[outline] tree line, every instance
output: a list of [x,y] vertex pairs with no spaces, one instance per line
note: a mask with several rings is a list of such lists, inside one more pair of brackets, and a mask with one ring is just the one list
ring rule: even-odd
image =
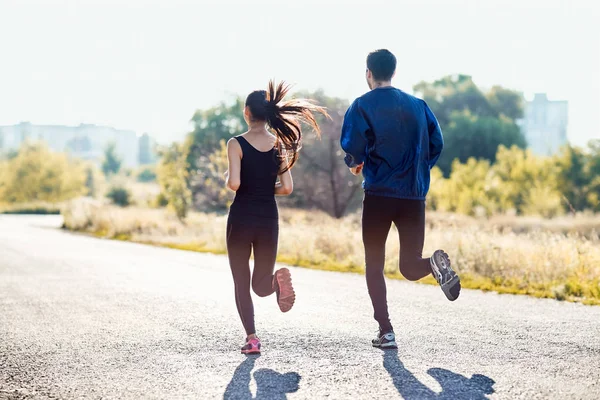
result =
[[[446,76],[434,82],[422,82],[414,86],[413,92],[426,101],[438,118],[444,135],[445,147],[438,164],[433,170],[428,205],[430,209],[476,215],[487,215],[510,212],[525,215],[551,216],[587,210],[600,211],[600,140],[592,141],[585,149],[568,146],[552,157],[539,157],[526,150],[527,143],[517,123],[523,116],[524,100],[519,93],[499,86],[482,91],[468,75]],[[169,205],[182,220],[191,209],[221,212],[226,211],[234,196],[224,188],[223,175],[227,167],[226,140],[247,130],[243,115],[243,98],[234,98],[210,108],[196,111],[192,118],[193,129],[184,140],[159,149],[159,161],[156,169],[146,167],[136,175],[140,182],[158,180],[162,193],[154,203],[158,206]],[[323,210],[337,218],[359,209],[362,200],[361,178],[352,176],[346,168],[339,142],[343,117],[349,105],[349,100],[328,96],[323,91],[295,93],[299,97],[310,98],[327,107],[331,118],[317,117],[322,129],[321,139],[308,129],[304,133],[303,145],[299,161],[294,168],[295,188],[293,195],[280,200],[281,205],[300,208]],[[59,202],[80,195],[97,195],[104,178],[124,174],[114,146],[108,146],[100,170],[92,165],[49,150],[41,143],[27,143],[17,152],[0,159],[0,204],[37,201]],[[112,188],[113,200],[123,206],[130,201],[123,191]]]
[[[568,146],[554,157],[539,157],[528,152],[526,140],[517,123],[524,113],[524,99],[519,93],[499,86],[484,91],[475,84],[469,75],[445,76],[435,82],[421,82],[413,87],[414,93],[425,100],[437,116],[444,135],[445,147],[437,166],[432,171],[432,185],[428,203],[429,208],[471,214],[490,214],[506,212],[551,216],[571,211],[598,210],[599,184],[598,178],[599,146],[595,141],[585,150]],[[211,108],[197,111],[192,118],[194,128],[184,141],[162,149],[158,175],[166,199],[182,218],[190,207],[203,210],[225,211],[233,197],[223,186],[222,176],[227,168],[225,141],[247,130],[243,115],[243,98],[236,98],[229,102],[223,102]],[[310,131],[305,132],[300,159],[294,170],[295,190],[292,196],[281,200],[281,204],[302,208],[323,210],[338,218],[361,207],[361,180],[348,173],[339,144],[342,122],[349,104],[347,100],[328,96],[322,91],[297,93],[296,96],[312,98],[328,108],[331,120],[318,117],[323,132],[320,140]]]

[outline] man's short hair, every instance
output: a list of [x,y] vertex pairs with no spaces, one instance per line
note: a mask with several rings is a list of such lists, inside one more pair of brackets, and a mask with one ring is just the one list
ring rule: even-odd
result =
[[371,72],[375,80],[380,81],[389,81],[394,74],[396,67],[396,58],[388,49],[380,49],[369,53],[367,60],[367,67]]

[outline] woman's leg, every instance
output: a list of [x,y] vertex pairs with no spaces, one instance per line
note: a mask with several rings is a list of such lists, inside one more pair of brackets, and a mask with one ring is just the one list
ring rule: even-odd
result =
[[278,240],[279,228],[277,219],[263,219],[256,222],[256,235],[253,242],[254,258],[254,269],[252,275],[252,287],[254,291],[258,296],[263,297],[269,296],[275,292],[273,281],[273,275],[276,259],[278,244]]
[[238,312],[247,335],[255,334],[254,313],[253,304],[250,292],[250,269],[249,262],[251,251],[252,231],[251,226],[245,225],[241,218],[230,215],[228,220],[227,229],[227,247],[229,262],[234,281],[235,289],[235,296]]
[[264,297],[276,293],[278,306],[282,312],[287,312],[293,307],[295,300],[295,292],[292,284],[290,271],[286,268],[282,268],[273,273],[276,260],[278,241],[278,223],[277,219],[263,219],[256,225],[257,229],[253,243],[255,264],[253,273],[252,282],[253,289],[257,295]]

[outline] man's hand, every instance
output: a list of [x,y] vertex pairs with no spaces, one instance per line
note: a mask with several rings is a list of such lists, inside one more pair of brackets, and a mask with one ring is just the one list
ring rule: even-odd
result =
[[354,175],[356,176],[360,175],[363,169],[364,165],[364,163],[362,163],[356,166],[357,167],[350,168],[350,172]]

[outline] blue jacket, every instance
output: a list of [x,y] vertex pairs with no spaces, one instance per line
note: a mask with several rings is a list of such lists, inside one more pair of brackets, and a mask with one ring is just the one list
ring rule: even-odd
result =
[[440,155],[443,147],[443,140],[441,130],[435,116],[424,101],[393,87],[383,87],[374,89],[355,100],[345,114],[341,137],[341,145],[346,154],[345,161],[349,168],[364,163],[363,174],[364,178],[363,185],[366,194],[409,199],[424,200],[428,192],[430,183],[430,169],[434,166]]

